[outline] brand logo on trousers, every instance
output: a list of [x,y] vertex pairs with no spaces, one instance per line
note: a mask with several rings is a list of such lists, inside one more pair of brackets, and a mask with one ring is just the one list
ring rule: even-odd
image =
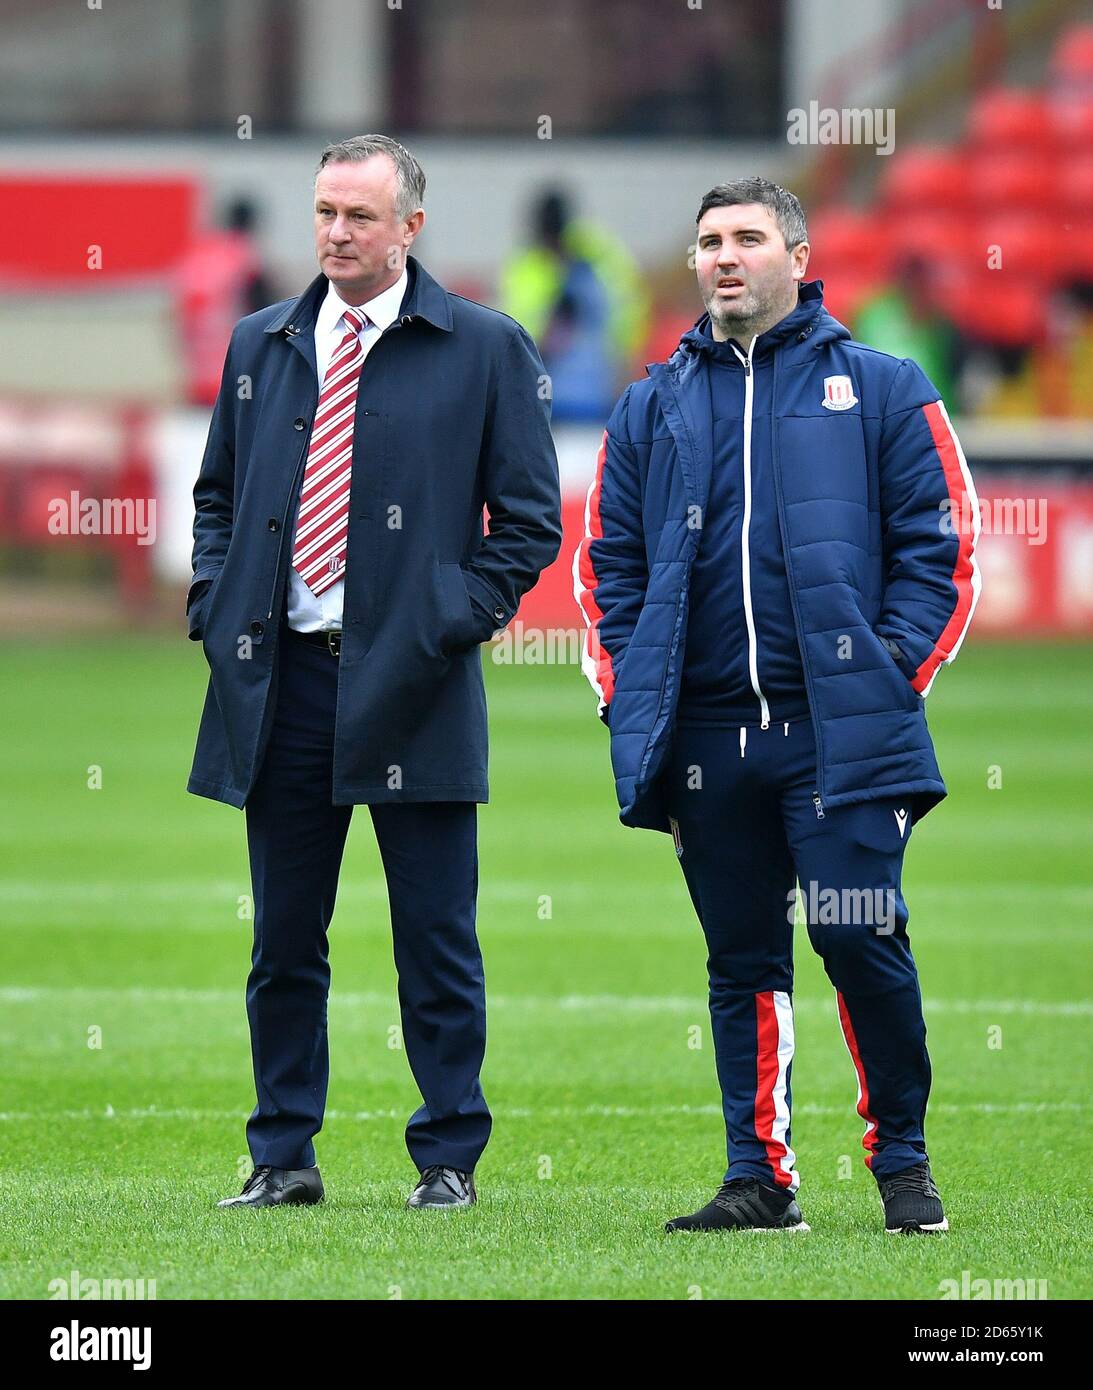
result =
[[858,399],[855,395],[851,379],[843,374],[824,378],[824,389],[825,395],[821,405],[829,409],[839,411],[851,408],[858,403]]
[[894,812],[901,839],[904,837],[908,814],[906,810],[902,808]]

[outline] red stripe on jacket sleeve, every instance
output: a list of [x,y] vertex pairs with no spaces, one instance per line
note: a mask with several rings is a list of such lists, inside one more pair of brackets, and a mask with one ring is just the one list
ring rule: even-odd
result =
[[587,653],[584,665],[585,673],[605,704],[609,703],[613,694],[615,678],[611,656],[602,646],[599,639],[599,624],[603,614],[593,594],[599,582],[591,555],[591,542],[603,536],[600,504],[603,471],[606,459],[607,433],[605,429],[597,458],[595,475],[588,492],[585,517],[585,535],[577,550],[575,566],[575,594],[587,625]]
[[959,543],[952,578],[957,594],[957,601],[950,618],[928,657],[920,664],[910,684],[921,694],[930,684],[938,668],[959,645],[969,623],[974,602],[974,523],[978,518],[978,502],[966,483],[954,435],[940,400],[922,406],[942,466],[950,501],[951,515],[956,526]]

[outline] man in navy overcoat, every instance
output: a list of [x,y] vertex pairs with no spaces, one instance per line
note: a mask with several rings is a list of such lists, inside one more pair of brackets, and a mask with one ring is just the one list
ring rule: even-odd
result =
[[319,274],[301,295],[241,319],[232,333],[197,484],[188,635],[202,642],[211,673],[188,790],[245,809],[254,900],[254,945],[247,997],[257,1102],[246,1129],[254,1170],[230,1206],[319,1201],[324,1196],[312,1141],[322,1124],[327,1088],[328,933],[352,805],[368,804],[388,884],[405,1049],[423,1100],[406,1127],[407,1146],[421,1176],[409,1206],[468,1205],[475,1200],[473,1173],[492,1124],[479,1081],[485,1038],[484,982],[476,931],[476,803],[487,801],[487,716],[479,646],[512,619],[523,596],[558,552],[561,536],[558,466],[549,428],[549,386],[529,334],[511,318],[443,289],[408,251],[423,225],[424,174],[411,153],[386,136],[360,136],[326,147],[316,176],[314,220]]

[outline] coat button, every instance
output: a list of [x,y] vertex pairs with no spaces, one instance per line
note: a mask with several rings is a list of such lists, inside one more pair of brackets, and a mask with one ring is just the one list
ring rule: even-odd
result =
[[264,626],[262,622],[258,620],[253,620],[250,625],[250,630],[253,636],[261,636],[264,631]]
[[297,417],[294,422],[294,428],[298,431],[303,431],[306,427],[306,420],[302,417]]
[[505,615],[504,609],[498,606],[494,610],[494,616],[496,620],[500,621],[504,619]]
[[270,517],[267,523],[268,529],[271,532],[277,532],[279,529],[279,523],[277,519],[273,517]]

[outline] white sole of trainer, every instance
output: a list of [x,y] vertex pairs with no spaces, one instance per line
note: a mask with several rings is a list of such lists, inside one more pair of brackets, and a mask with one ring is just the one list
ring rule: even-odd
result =
[[811,1231],[811,1227],[805,1221],[792,1226],[776,1227],[721,1227],[717,1228],[675,1229],[668,1233],[685,1235],[721,1233],[750,1234],[762,1234],[807,1233]]
[[886,1228],[885,1234],[926,1234],[943,1233],[949,1231],[949,1224],[946,1218],[939,1223],[929,1224],[922,1224],[907,1228],[902,1227],[892,1228]]

